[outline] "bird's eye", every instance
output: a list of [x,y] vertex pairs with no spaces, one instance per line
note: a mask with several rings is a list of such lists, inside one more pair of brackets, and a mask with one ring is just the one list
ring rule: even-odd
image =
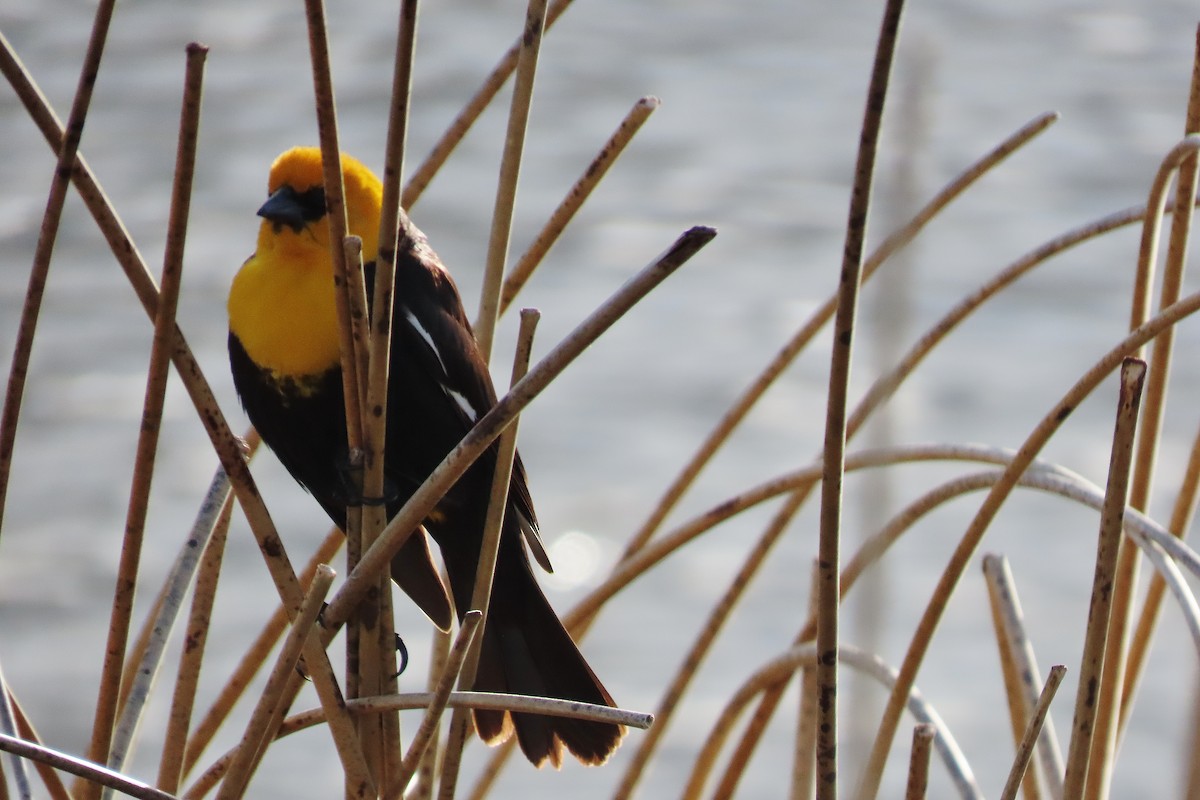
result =
[[323,186],[318,185],[298,194],[296,199],[302,211],[303,218],[308,221],[316,221],[325,215],[326,211],[325,192]]

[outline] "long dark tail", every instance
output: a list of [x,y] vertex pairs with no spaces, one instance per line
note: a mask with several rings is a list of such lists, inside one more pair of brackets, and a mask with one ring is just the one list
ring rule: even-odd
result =
[[[520,540],[506,536],[500,548],[487,624],[483,632],[475,690],[512,693],[615,706],[610,695],[592,671],[537,584]],[[506,739],[514,727],[520,747],[530,761],[538,766],[548,762],[559,768],[564,747],[584,764],[597,765],[606,761],[617,748],[625,731],[621,725],[531,714],[475,710],[476,731],[490,745]]]

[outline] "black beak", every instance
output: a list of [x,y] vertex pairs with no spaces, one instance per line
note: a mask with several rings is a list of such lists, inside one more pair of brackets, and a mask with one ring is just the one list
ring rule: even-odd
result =
[[325,214],[324,191],[320,186],[300,194],[290,186],[285,185],[275,191],[257,211],[258,215],[278,226],[286,225],[298,233],[309,223],[319,218]]

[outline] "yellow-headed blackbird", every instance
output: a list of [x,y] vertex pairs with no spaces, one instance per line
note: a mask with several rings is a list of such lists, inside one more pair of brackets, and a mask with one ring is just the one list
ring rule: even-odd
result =
[[[356,500],[347,477],[348,451],[329,232],[319,149],[299,146],[284,153],[272,165],[256,250],[235,276],[229,298],[229,350],[235,386],[252,423],[282,463],[339,526],[344,525],[346,505]],[[454,283],[423,235],[402,213],[397,252],[385,454],[388,517],[394,514],[474,424],[496,403],[496,395]],[[475,687],[479,691],[516,693],[611,705],[612,699],[579,652],[536,583],[522,539],[527,538],[537,558],[547,567],[523,467],[518,457],[514,467]],[[496,455],[494,444],[449,492],[423,524],[440,548],[459,616],[469,609]],[[546,716],[476,710],[476,731],[490,744],[507,738],[514,726],[521,748],[533,764],[561,763],[563,745],[585,764],[602,764],[617,747],[625,730],[617,725]],[[418,529],[392,563],[392,577],[440,628],[449,628],[451,610],[424,536]],[[379,180],[358,161],[342,155],[349,232],[362,238],[370,288],[377,251],[382,189]]]

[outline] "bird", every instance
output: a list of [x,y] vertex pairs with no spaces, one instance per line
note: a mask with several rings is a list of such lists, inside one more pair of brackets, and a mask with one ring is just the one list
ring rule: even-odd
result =
[[[347,474],[349,461],[330,232],[320,149],[301,145],[283,152],[271,165],[255,251],[234,275],[228,298],[228,347],[234,386],[249,420],[286,469],[344,531],[347,504],[359,501]],[[452,277],[420,231],[400,209],[396,254],[384,456],[385,498],[380,498],[390,519],[481,416],[497,403],[496,393]],[[545,570],[551,568],[540,539],[524,466],[518,453],[514,463],[486,622],[482,634],[474,690],[549,697],[615,707],[612,697],[587,663],[537,583],[526,547]],[[436,505],[421,526],[438,546],[450,585],[453,608],[422,529],[415,530],[391,563],[391,577],[439,629],[448,630],[455,610],[460,618],[469,610],[498,448],[494,443]],[[490,745],[515,735],[524,754],[535,766],[562,764],[564,748],[586,765],[602,765],[617,748],[626,730],[619,724],[477,708],[473,714],[476,732]],[[367,287],[373,285],[374,261],[378,256],[382,190],[380,180],[356,158],[341,155],[348,232],[361,238]]]

